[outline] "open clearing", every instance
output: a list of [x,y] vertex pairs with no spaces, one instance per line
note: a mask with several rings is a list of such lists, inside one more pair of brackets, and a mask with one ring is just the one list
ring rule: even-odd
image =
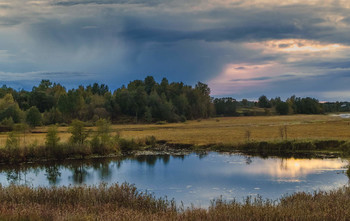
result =
[[[165,140],[171,143],[176,143],[202,145],[208,144],[219,143],[231,144],[244,142],[247,140],[246,131],[250,130],[250,141],[268,141],[281,139],[280,128],[286,126],[288,139],[336,139],[347,140],[350,136],[350,120],[330,115],[290,115],[286,116],[267,116],[245,117],[225,117],[205,119],[198,121],[188,121],[184,123],[170,123],[158,125],[156,124],[132,124],[112,125],[112,135],[118,131],[123,138],[142,138],[148,136],[154,136],[159,140]],[[31,144],[36,142],[39,145],[44,144],[46,132],[48,127],[37,127],[30,132],[21,135],[21,143]],[[59,127],[59,135],[64,143],[71,136],[68,131],[68,127]],[[7,133],[0,133],[0,146],[4,146],[7,138]],[[94,127],[89,128],[94,131]]]

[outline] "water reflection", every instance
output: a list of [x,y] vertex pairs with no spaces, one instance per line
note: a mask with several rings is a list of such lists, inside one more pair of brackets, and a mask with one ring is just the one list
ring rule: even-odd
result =
[[57,165],[53,165],[51,166],[47,166],[45,169],[45,173],[46,177],[49,182],[49,184],[51,184],[52,185],[57,183],[59,178],[61,175],[60,169]]
[[175,198],[178,202],[182,201],[187,205],[193,203],[198,206],[207,206],[212,199],[221,195],[226,199],[231,199],[235,198],[239,200],[246,196],[259,194],[267,198],[277,199],[284,194],[299,191],[329,190],[340,187],[349,181],[344,172],[349,161],[338,158],[314,158],[310,159],[304,158],[282,158],[274,157],[264,158],[253,156],[234,154],[202,153],[194,153],[187,155],[174,156],[164,155],[141,156],[111,159],[99,159],[80,161],[68,161],[50,164],[27,164],[15,167],[0,167],[0,183],[5,186],[11,184],[25,184],[33,186],[70,185],[78,185],[82,184],[97,185],[101,182],[111,183],[126,182],[135,184],[140,190],[153,192],[158,196],[166,195],[170,198]]
[[253,175],[258,174],[264,174],[268,175],[272,177],[281,178],[292,178],[309,175],[309,174],[316,173],[319,171],[330,170],[336,170],[345,168],[348,164],[348,162],[344,160],[336,159],[297,159],[293,158],[287,159],[271,159],[265,160],[257,159],[254,163],[250,158],[245,162],[250,166],[245,169],[245,172]]

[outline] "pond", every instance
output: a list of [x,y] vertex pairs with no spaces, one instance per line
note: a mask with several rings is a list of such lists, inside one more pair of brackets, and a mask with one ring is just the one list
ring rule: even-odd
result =
[[101,159],[78,161],[70,161],[62,163],[33,165],[29,164],[15,167],[0,167],[0,182],[4,187],[12,183],[33,186],[47,186],[78,185],[82,184],[97,185],[102,182],[110,184],[127,182],[135,185],[139,190],[153,193],[158,197],[166,196],[170,199],[174,198],[178,204],[182,202],[185,206],[208,207],[212,199],[222,196],[223,199],[241,201],[248,196],[259,196],[275,200],[286,194],[290,194],[300,191],[312,192],[316,190],[329,190],[338,188],[348,183],[348,178],[345,173],[349,161],[339,158],[286,158],[270,157],[266,158],[237,154],[226,154],[214,152],[203,154],[192,153],[187,155],[173,156],[166,155],[160,156],[155,155],[131,157],[120,159]]

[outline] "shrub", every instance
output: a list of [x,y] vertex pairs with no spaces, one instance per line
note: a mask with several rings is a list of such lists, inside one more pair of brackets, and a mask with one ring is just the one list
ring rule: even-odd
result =
[[46,135],[46,140],[45,142],[46,146],[50,153],[53,153],[55,156],[54,152],[56,152],[59,145],[60,137],[59,139],[58,134],[57,128],[56,126],[52,126],[48,129],[48,133]]
[[155,146],[156,142],[156,140],[155,136],[147,136],[145,139],[145,144],[148,145]]
[[26,115],[26,121],[31,127],[35,127],[41,125],[42,119],[41,113],[40,112],[36,106],[34,106],[27,110]]
[[88,136],[89,132],[90,131],[86,131],[86,130],[84,127],[84,122],[77,120],[73,120],[73,121],[70,126],[69,131],[72,135],[70,139],[70,142],[73,144],[84,144],[84,143]]
[[12,130],[14,125],[14,121],[13,121],[12,117],[8,117],[10,118],[6,118],[1,121],[0,125],[8,128]]
[[123,152],[127,152],[137,149],[139,145],[132,139],[130,140],[125,139],[121,138],[118,141],[118,145],[121,151]]
[[21,156],[19,145],[19,140],[17,135],[15,132],[11,132],[10,134],[9,132],[8,139],[7,137],[5,148],[8,162],[9,161],[19,161],[21,158],[20,154]]

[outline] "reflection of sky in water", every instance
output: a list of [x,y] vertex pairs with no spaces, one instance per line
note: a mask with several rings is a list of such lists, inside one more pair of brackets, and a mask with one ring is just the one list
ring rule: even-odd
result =
[[196,206],[208,206],[212,199],[221,196],[225,199],[235,199],[240,201],[245,197],[250,195],[254,196],[258,194],[265,198],[276,199],[283,195],[299,191],[330,190],[347,184],[348,179],[344,173],[344,167],[348,165],[347,161],[336,158],[330,159],[293,159],[248,157],[240,155],[231,155],[211,153],[203,157],[193,154],[183,157],[168,156],[162,157],[148,156],[122,160],[97,161],[92,163],[82,163],[76,162],[68,164],[26,169],[10,170],[1,170],[0,175],[0,181],[1,185],[7,185],[11,182],[36,186],[81,184],[97,185],[101,182],[113,183],[118,182],[126,182],[135,184],[139,190],[153,192],[157,197],[166,195],[170,198],[175,198],[178,202],[182,201],[188,206],[191,202]]

